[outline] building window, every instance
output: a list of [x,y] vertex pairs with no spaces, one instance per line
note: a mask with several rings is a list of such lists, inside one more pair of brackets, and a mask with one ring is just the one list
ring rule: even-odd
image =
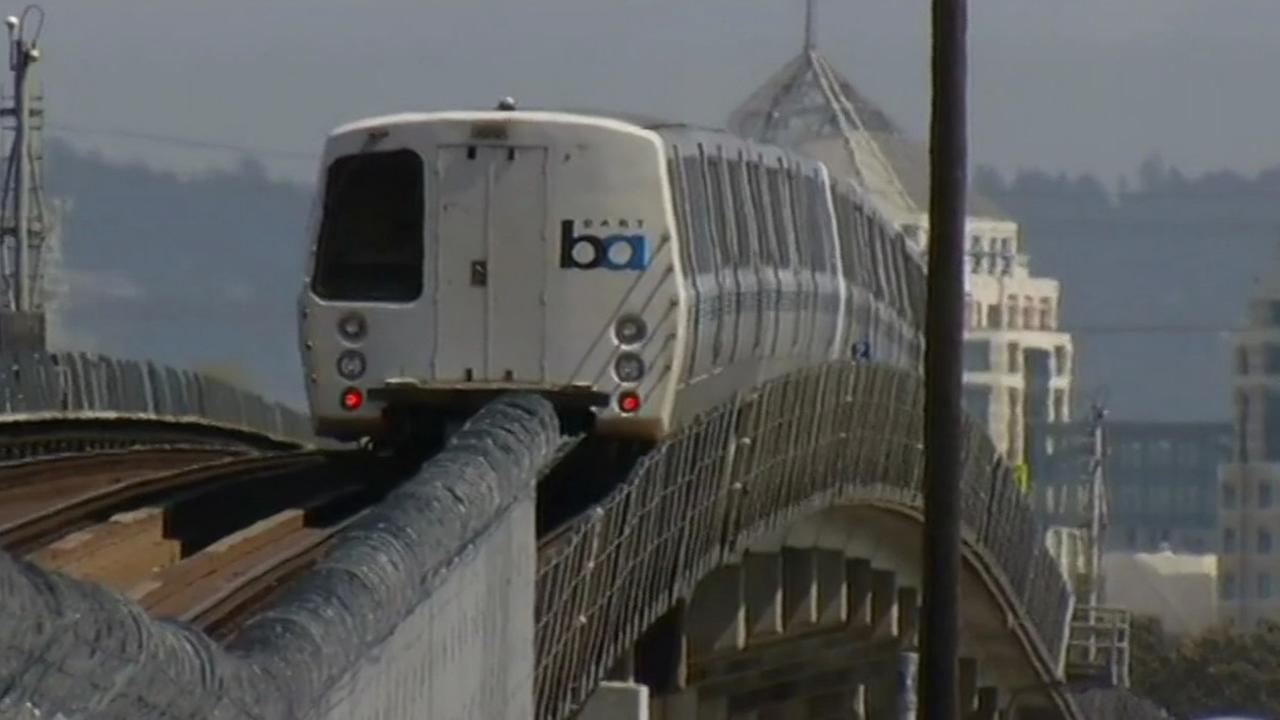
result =
[[1263,600],[1270,599],[1272,591],[1271,584],[1271,577],[1269,573],[1264,572],[1258,574],[1257,581],[1257,594],[1258,598]]
[[1260,508],[1269,508],[1272,504],[1272,488],[1269,482],[1265,481],[1260,481],[1258,488],[1258,504]]
[[1042,298],[1040,302],[1040,307],[1039,311],[1040,317],[1040,329],[1049,330],[1053,329],[1052,314],[1052,306],[1048,298]]
[[1237,348],[1236,353],[1236,370],[1239,375],[1247,375],[1249,371],[1248,355],[1248,351],[1246,347],[1242,346]]
[[1247,393],[1239,390],[1236,395],[1237,415],[1235,426],[1236,436],[1236,450],[1240,463],[1249,463],[1248,444],[1247,440],[1249,419],[1249,398]]
[[980,385],[965,385],[963,389],[963,401],[964,409],[986,427],[989,423],[990,403],[991,391],[989,387]]
[[1037,327],[1036,322],[1036,310],[1032,297],[1025,297],[1023,303],[1023,327],[1026,329],[1034,329]]
[[1008,455],[1015,464],[1022,462],[1021,439],[1022,423],[1021,400],[1019,391],[1015,388],[1009,388],[1007,394],[1008,401],[1007,432],[1008,441],[1007,450]]
[[990,357],[991,353],[991,342],[987,340],[967,340],[963,342],[964,360],[964,370],[978,372],[990,371],[991,367]]
[[998,302],[987,307],[986,318],[987,327],[992,328],[1001,328],[1001,308]]
[[1007,354],[1006,371],[1011,373],[1022,372],[1021,353],[1021,346],[1017,343],[1009,343],[1007,347]]
[[1264,432],[1264,457],[1269,462],[1280,462],[1280,391],[1268,388],[1265,394],[1265,403],[1262,424]]
[[1004,255],[1010,255],[1012,251],[1011,244],[1011,238],[1007,237],[1001,238],[1001,253]]
[[1264,345],[1264,355],[1263,359],[1264,365],[1264,372],[1268,375],[1275,375],[1280,374],[1280,346],[1270,344]]
[[1224,485],[1222,489],[1222,505],[1223,509],[1232,510],[1236,508],[1237,497],[1235,487],[1231,485]]
[[1264,529],[1260,529],[1257,534],[1257,552],[1261,554],[1269,554],[1272,549],[1272,537],[1270,532]]
[[1069,369],[1068,365],[1069,361],[1068,354],[1066,346],[1059,345],[1054,348],[1054,358],[1056,374],[1060,377],[1067,376]]
[[1232,528],[1225,528],[1223,532],[1222,544],[1224,553],[1231,553],[1236,552],[1236,531]]
[[1020,316],[1018,310],[1018,302],[1017,297],[1012,295],[1007,297],[1007,307],[1006,318],[1009,329],[1018,329],[1020,325]]
[[982,238],[978,235],[972,235],[970,245],[971,252],[977,254],[981,254],[983,250]]
[[1221,592],[1223,600],[1234,600],[1236,595],[1236,585],[1234,573],[1228,572],[1223,574],[1221,581]]

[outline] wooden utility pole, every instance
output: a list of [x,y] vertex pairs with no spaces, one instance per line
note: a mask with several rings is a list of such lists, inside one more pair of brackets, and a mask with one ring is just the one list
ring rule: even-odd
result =
[[967,0],[932,0],[932,90],[928,278],[925,368],[925,516],[922,647],[919,705],[924,720],[959,720],[958,657],[962,387],[965,199],[967,179],[966,64]]

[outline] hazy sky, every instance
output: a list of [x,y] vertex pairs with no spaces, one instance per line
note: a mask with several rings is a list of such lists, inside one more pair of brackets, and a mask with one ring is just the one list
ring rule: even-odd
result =
[[[43,71],[52,125],[204,138],[286,152],[266,158],[274,169],[299,178],[313,175],[313,157],[328,130],[346,120],[390,111],[490,106],[505,93],[527,105],[617,108],[718,125],[731,108],[799,49],[803,0],[182,0],[46,0]],[[1280,3],[1273,0],[971,0],[972,156],[1003,169],[1036,166],[1071,172],[1095,171],[1111,181],[1153,151],[1192,171],[1225,167],[1251,171],[1280,162],[1280,98],[1273,75],[1280,66]],[[820,44],[834,64],[911,131],[922,138],[927,128],[927,0],[824,0],[819,8]],[[67,137],[156,163],[190,165],[218,156],[79,134]]]

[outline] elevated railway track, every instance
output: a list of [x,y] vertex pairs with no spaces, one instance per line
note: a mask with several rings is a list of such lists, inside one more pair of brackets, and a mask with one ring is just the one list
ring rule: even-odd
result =
[[103,584],[131,597],[156,617],[176,618],[225,637],[243,615],[269,597],[272,590],[319,557],[334,534],[411,473],[393,461],[358,451],[297,450],[288,452],[250,453],[238,448],[170,447],[43,457],[11,462],[0,470],[0,548],[52,570]]

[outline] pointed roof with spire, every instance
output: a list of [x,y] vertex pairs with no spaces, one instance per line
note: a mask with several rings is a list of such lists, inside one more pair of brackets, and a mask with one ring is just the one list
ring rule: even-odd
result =
[[838,137],[842,132],[842,112],[837,109],[844,99],[851,105],[857,120],[845,117],[846,122],[857,122],[865,131],[896,135],[902,134],[890,116],[864,96],[847,80],[834,71],[816,49],[806,48],[764,83],[730,115],[729,124],[734,131],[761,141],[784,145],[790,144],[788,140],[797,136],[803,141],[817,137]]
[[[825,162],[832,171],[853,180],[899,218],[919,216],[928,205],[928,163],[926,146],[906,136],[893,119],[832,67],[816,48],[814,0],[806,0],[805,48],[752,94],[730,115],[728,127],[740,136],[798,150]],[[1003,219],[1008,217],[995,204],[971,191],[967,194],[970,213],[984,217]]]

